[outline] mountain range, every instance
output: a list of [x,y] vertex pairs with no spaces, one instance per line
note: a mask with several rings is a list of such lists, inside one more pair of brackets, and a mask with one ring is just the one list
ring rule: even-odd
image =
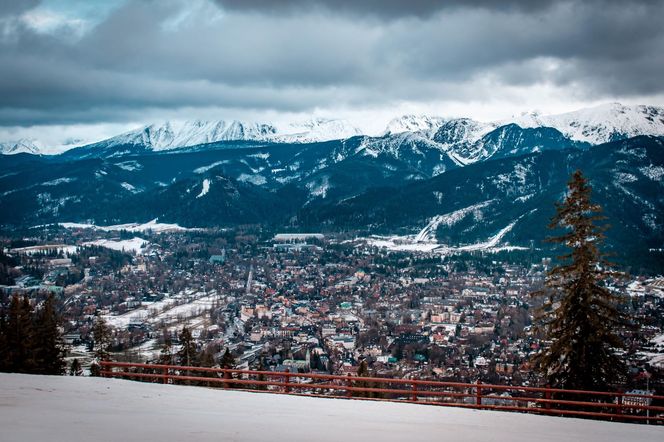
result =
[[196,120],[180,122],[176,121],[167,121],[160,124],[153,124],[100,141],[81,146],[81,140],[70,140],[57,146],[48,146],[39,140],[26,138],[13,141],[0,142],[0,154],[28,153],[39,154],[66,151],[77,148],[77,152],[105,150],[110,155],[123,155],[123,149],[131,146],[130,152],[171,150],[224,141],[251,141],[281,143],[308,143],[344,139],[362,135],[368,138],[382,138],[407,133],[415,134],[444,146],[452,142],[471,144],[475,143],[488,133],[499,127],[514,124],[524,129],[548,127],[555,129],[572,141],[598,144],[639,135],[664,135],[664,108],[644,105],[628,106],[613,103],[557,115],[542,115],[536,112],[527,113],[504,120],[485,123],[466,118],[449,118],[421,115],[407,115],[391,120],[381,134],[372,137],[346,120],[317,118],[302,122],[282,124],[216,120],[212,121]]
[[318,120],[286,130],[275,126],[196,122],[149,127],[53,156],[22,153],[0,156],[0,225],[10,229],[56,222],[81,222],[108,225],[157,219],[190,227],[225,226],[254,223],[292,229],[347,231],[399,236],[408,241],[476,249],[478,244],[544,247],[545,227],[572,171],[580,167],[589,178],[597,201],[603,205],[612,227],[608,234],[609,248],[625,255],[624,261],[661,265],[661,250],[664,246],[664,137],[664,110],[655,107],[610,105],[552,117],[521,115],[518,122],[481,123],[470,119],[444,119],[408,116],[392,121],[381,136],[358,135],[356,130],[340,120]]

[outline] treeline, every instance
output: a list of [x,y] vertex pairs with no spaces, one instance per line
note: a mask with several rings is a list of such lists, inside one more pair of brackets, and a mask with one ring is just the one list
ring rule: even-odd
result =
[[53,375],[59,375],[64,374],[66,368],[65,355],[65,349],[60,328],[60,319],[57,313],[55,299],[52,294],[46,299],[41,307],[34,310],[27,296],[21,297],[14,295],[11,300],[8,307],[0,310],[0,372],[8,372]]

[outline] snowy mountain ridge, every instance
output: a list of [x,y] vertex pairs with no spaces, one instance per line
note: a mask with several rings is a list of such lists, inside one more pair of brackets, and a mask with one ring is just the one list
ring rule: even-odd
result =
[[[411,134],[437,144],[439,150],[450,153],[458,163],[468,164],[483,156],[481,138],[500,127],[515,124],[524,129],[551,128],[558,130],[568,139],[595,145],[639,135],[664,136],[664,107],[612,103],[556,115],[542,115],[536,112],[526,113],[508,119],[490,122],[481,122],[468,118],[448,118],[426,115],[405,115],[392,119],[379,137],[372,137],[345,119],[316,118],[302,122],[280,124],[239,121],[213,120],[169,121],[149,125],[88,145],[92,147],[138,146],[146,150],[159,151],[223,141],[251,141],[281,143],[310,143],[346,139],[361,135],[381,140],[379,144],[397,144],[404,140],[403,135]],[[30,137],[15,141],[0,143],[0,154],[14,154],[18,153],[45,154],[61,153],[82,144],[78,142],[51,146]]]
[[36,154],[40,154],[43,147],[37,140],[33,139],[20,139],[15,141],[0,142],[0,154],[6,154],[4,155],[23,153]]
[[561,114],[544,116],[535,112],[521,115],[503,123],[515,123],[523,128],[550,127],[557,129],[572,140],[598,144],[641,135],[664,135],[664,107],[641,105],[628,106],[617,103],[610,103]]
[[348,138],[361,134],[360,130],[343,120],[318,118],[301,123],[294,123],[283,125],[222,120],[214,121],[196,120],[180,122],[167,121],[161,124],[154,124],[113,137],[97,144],[112,145],[139,145],[159,151],[223,141],[255,141],[301,143],[325,141]]
[[426,134],[430,137],[446,122],[446,119],[442,117],[423,115],[413,115],[411,114],[392,119],[388,124],[382,135],[393,135],[405,132],[422,132]]

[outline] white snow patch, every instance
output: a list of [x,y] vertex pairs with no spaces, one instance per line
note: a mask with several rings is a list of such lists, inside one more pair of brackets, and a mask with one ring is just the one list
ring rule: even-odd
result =
[[129,160],[131,161],[126,161],[118,163],[115,163],[116,166],[124,170],[129,171],[136,171],[141,170],[144,168],[143,167],[139,162],[134,160]]
[[324,176],[319,180],[312,181],[306,184],[306,186],[309,190],[311,196],[325,198],[330,187],[329,178],[328,176]]
[[62,184],[71,182],[76,181],[76,178],[62,177],[64,178],[60,178],[42,183],[43,186],[56,186]]
[[129,324],[150,324],[156,327],[161,323],[168,324],[181,322],[186,319],[200,316],[211,309],[221,298],[216,292],[212,294],[207,294],[199,292],[194,293],[182,292],[176,295],[167,297],[159,301],[150,303],[145,303],[140,307],[120,315],[105,315],[104,318],[112,327],[123,329],[127,328]]
[[83,243],[83,246],[99,246],[114,250],[129,252],[133,252],[139,254],[143,253],[149,242],[139,237],[135,237],[128,240],[116,240],[102,239]]
[[137,192],[136,187],[126,182],[122,182],[121,185],[124,188],[129,191],[133,193],[135,193]]
[[58,224],[61,226],[68,229],[91,229],[103,231],[118,231],[125,230],[131,232],[146,232],[150,231],[156,233],[182,231],[201,230],[197,228],[187,228],[179,226],[178,224],[162,223],[157,222],[158,218],[156,218],[146,223],[133,223],[105,226],[99,226],[92,224],[66,222]]
[[223,161],[218,161],[211,164],[194,169],[194,173],[199,174],[205,173],[206,172],[220,165],[226,164],[230,162],[227,160],[221,160]]
[[206,178],[207,179],[204,179],[202,183],[202,187],[201,191],[196,197],[196,198],[200,198],[207,194],[209,192],[210,186],[210,180]]
[[634,182],[638,180],[638,178],[632,174],[628,173],[620,172],[616,172],[614,175],[615,179],[619,182],[624,184],[625,183],[629,183]]
[[474,213],[476,219],[481,217],[480,209],[492,203],[494,200],[488,200],[447,214],[435,216],[424,229],[417,234],[415,238],[415,242],[431,241],[435,241],[435,237],[436,231],[439,225],[452,226],[459,222],[469,214]]
[[[359,243],[364,243],[368,245],[395,251],[426,252],[433,252],[439,254],[452,254],[460,252],[477,251],[497,252],[503,250],[525,250],[525,247],[505,245],[499,246],[500,242],[503,238],[516,224],[520,220],[528,214],[528,212],[515,220],[486,241],[479,243],[462,246],[450,246],[438,243],[435,238],[435,227],[447,219],[441,218],[442,216],[436,217],[421,231],[417,235],[397,236],[379,236],[375,235],[368,238],[358,238],[353,241]],[[448,222],[455,222],[456,217],[451,217]],[[491,200],[479,204],[490,204]],[[535,209],[529,213],[534,213]]]
[[650,165],[645,167],[639,168],[639,170],[643,175],[647,176],[650,180],[661,182],[664,175],[664,167]]
[[265,177],[259,174],[248,174],[242,173],[237,179],[237,181],[243,182],[247,182],[258,186],[266,184],[267,181]]

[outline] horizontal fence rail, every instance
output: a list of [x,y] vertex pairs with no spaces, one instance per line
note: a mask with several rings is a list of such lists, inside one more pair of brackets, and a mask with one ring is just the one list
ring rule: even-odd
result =
[[664,424],[664,396],[610,392],[499,385],[480,383],[467,383],[391,378],[333,375],[326,374],[264,371],[102,361],[101,376],[116,377],[169,384],[173,383],[298,395],[401,402],[491,410],[498,410],[581,417],[618,421]]

